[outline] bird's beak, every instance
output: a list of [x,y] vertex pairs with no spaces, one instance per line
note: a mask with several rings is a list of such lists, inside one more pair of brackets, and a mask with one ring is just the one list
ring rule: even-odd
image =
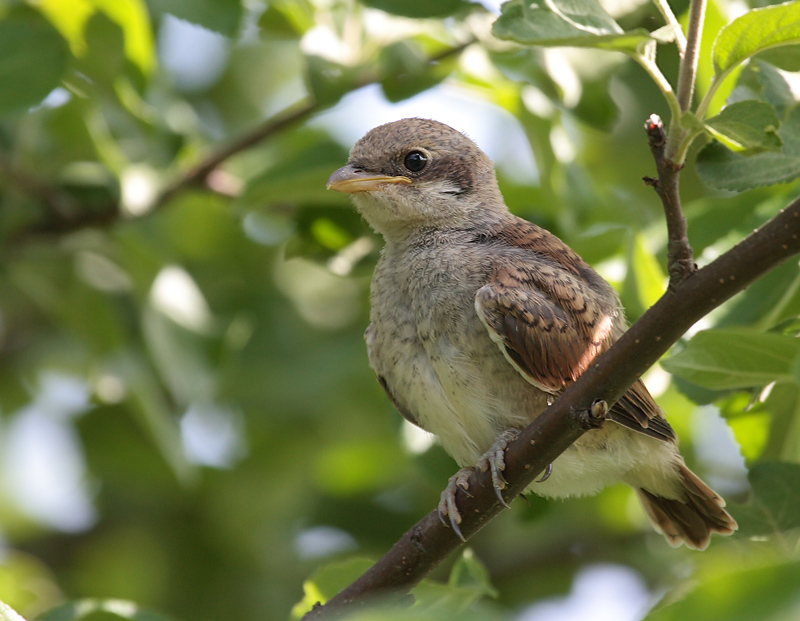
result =
[[396,176],[380,175],[355,169],[352,165],[346,165],[333,173],[328,180],[326,188],[341,192],[352,193],[379,191],[385,186],[391,184],[408,184],[412,183],[410,178],[403,176]]

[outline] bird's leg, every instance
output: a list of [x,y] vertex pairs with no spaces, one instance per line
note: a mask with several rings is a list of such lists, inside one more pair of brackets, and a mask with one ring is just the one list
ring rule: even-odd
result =
[[[440,519],[445,526],[450,526],[456,534],[462,541],[467,542],[461,531],[459,525],[462,520],[456,501],[456,493],[459,488],[465,493],[469,495],[468,488],[468,480],[475,468],[462,468],[448,479],[448,484],[441,494],[439,504],[437,509]],[[444,515],[448,517],[448,521],[445,521]]]
[[[499,434],[488,450],[481,457],[476,466],[481,471],[491,470],[492,484],[498,499],[503,506],[509,507],[501,493],[507,484],[501,472],[505,469],[505,450],[509,442],[516,438],[519,434],[519,430],[509,429]],[[439,516],[443,523],[447,525],[444,516],[448,517],[449,524],[462,541],[466,541],[461,532],[459,526],[462,520],[456,501],[456,494],[459,487],[467,494],[469,486],[468,479],[476,468],[462,468],[448,480],[448,484],[441,495],[438,510]]]
[[503,506],[509,507],[502,495],[502,490],[506,488],[507,483],[502,474],[505,469],[505,450],[510,442],[516,438],[519,434],[519,430],[515,429],[507,429],[498,435],[489,449],[481,458],[478,462],[477,466],[482,471],[491,470],[492,484],[498,499]]

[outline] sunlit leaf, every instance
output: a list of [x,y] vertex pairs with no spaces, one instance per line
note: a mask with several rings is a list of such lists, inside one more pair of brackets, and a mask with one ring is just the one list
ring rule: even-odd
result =
[[85,34],[86,23],[100,11],[119,26],[124,34],[124,48],[126,56],[145,75],[150,75],[154,69],[156,61],[152,29],[144,0],[42,0],[40,4],[42,10],[69,41],[73,54],[79,57],[84,57],[88,50]]
[[729,70],[755,54],[777,46],[800,43],[800,2],[795,1],[769,7],[751,10],[743,15],[721,30],[714,44],[712,55],[715,70],[718,75]]
[[716,389],[730,389],[762,386],[777,380],[793,381],[792,364],[800,352],[800,340],[791,336],[753,331],[739,328],[722,329],[702,331],[694,336],[683,351],[661,362],[663,367],[669,372],[701,386]]
[[358,578],[374,564],[373,560],[361,557],[354,557],[348,559],[332,562],[316,570],[303,584],[304,597],[292,608],[292,619],[299,619],[317,603],[324,603]]
[[259,19],[259,26],[266,37],[273,37],[295,39],[301,36],[314,25],[313,8],[308,1],[287,0],[280,2],[270,2]]
[[529,2],[522,0],[513,0],[503,5],[501,15],[493,26],[493,33],[496,37],[528,45],[588,47],[633,52],[652,39],[649,32],[643,29],[636,29],[626,33],[595,0],[536,0]]

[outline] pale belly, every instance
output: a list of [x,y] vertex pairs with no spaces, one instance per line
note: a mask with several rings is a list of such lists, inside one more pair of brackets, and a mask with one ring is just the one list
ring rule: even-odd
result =
[[[427,305],[414,308],[413,300],[419,297],[384,274],[373,286],[373,299],[378,287],[382,305],[373,304],[372,325],[368,331],[367,342],[371,366],[382,379],[400,409],[411,415],[421,427],[437,436],[444,450],[462,467],[474,466],[503,430],[524,428],[545,409],[552,397],[529,383],[505,358],[473,311],[471,292],[478,289],[477,284],[462,283],[463,296],[431,297],[430,291],[425,292]],[[602,429],[588,432],[554,462],[552,473],[546,481],[532,484],[528,491],[550,497],[560,497],[595,494],[607,485],[622,481],[641,487],[640,480],[653,480],[650,490],[663,486],[657,483],[664,463],[673,460],[677,454],[673,446],[610,422]]]

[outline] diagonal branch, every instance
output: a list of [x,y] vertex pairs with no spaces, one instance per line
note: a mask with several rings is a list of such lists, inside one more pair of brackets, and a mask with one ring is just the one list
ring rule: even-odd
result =
[[[156,199],[152,208],[146,213],[151,213],[167,204],[175,195],[192,187],[207,184],[210,175],[231,158],[268,140],[281,133],[301,124],[332,105],[320,103],[309,97],[270,117],[259,125],[241,134],[208,155],[196,165],[178,176]],[[0,174],[10,178],[21,190],[43,201],[47,215],[46,219],[14,234],[13,238],[18,243],[32,234],[61,234],[96,226],[110,226],[124,215],[118,204],[109,205],[99,212],[90,212],[80,209],[65,209],[72,204],[68,197],[56,187],[48,185],[14,168],[5,159],[0,159]],[[431,66],[458,55],[478,40],[474,36],[465,41],[432,55],[427,59],[426,64]],[[352,90],[379,82],[383,77],[378,71],[372,70],[365,74]]]
[[[309,97],[292,107],[283,111],[246,133],[236,138],[208,156],[196,166],[184,174],[164,191],[157,202],[159,205],[164,203],[176,193],[191,186],[205,182],[209,175],[232,156],[249,149],[285,130],[304,122],[314,115],[329,107]],[[467,41],[437,53],[427,59],[426,64],[434,65],[453,56],[456,56],[478,40],[471,36]],[[376,71],[370,71],[360,79],[353,89],[353,91],[378,82],[382,76]]]
[[[796,199],[776,216],[729,251],[675,285],[571,386],[508,446],[504,476],[508,483],[504,494],[509,501],[521,493],[543,469],[573,442],[595,424],[589,413],[597,400],[605,400],[610,406],[697,321],[763,275],[800,251],[800,199]],[[378,596],[401,596],[412,588],[439,563],[463,544],[449,528],[443,525],[434,510],[403,535],[391,550],[360,578],[324,605],[316,607],[305,616],[307,620],[330,618],[355,610]],[[489,473],[476,471],[469,481],[470,495],[458,491],[458,502],[464,519],[460,526],[465,538],[470,537],[502,510],[492,487]]]

